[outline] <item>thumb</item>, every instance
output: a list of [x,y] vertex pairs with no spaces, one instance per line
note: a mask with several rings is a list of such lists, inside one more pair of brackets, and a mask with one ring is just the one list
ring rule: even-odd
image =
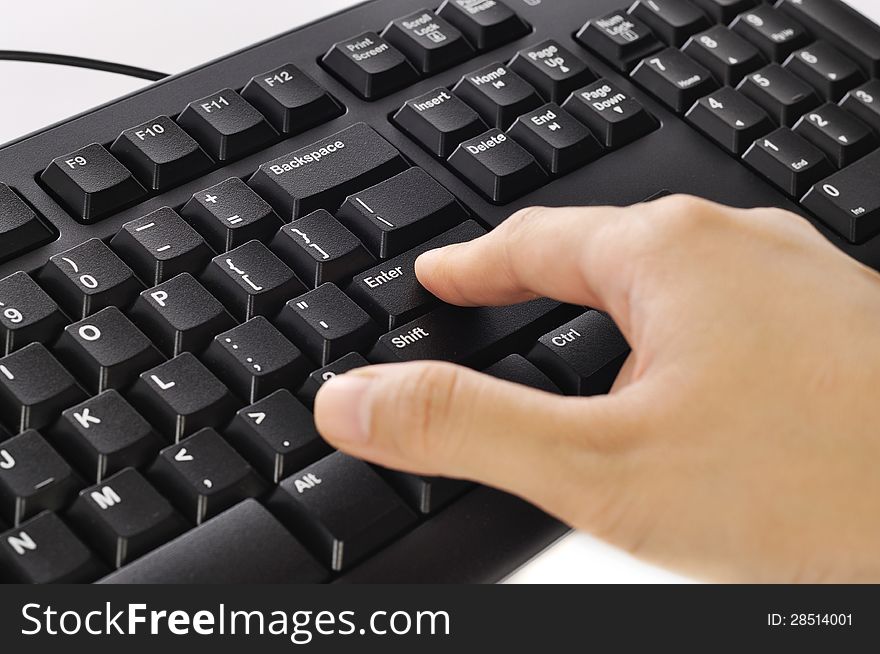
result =
[[566,398],[497,379],[458,366],[437,362],[417,362],[374,366],[358,369],[331,379],[322,386],[315,400],[315,417],[318,430],[329,443],[357,457],[393,468],[421,474],[472,479],[519,495],[569,520],[576,505],[581,514],[585,503],[584,490],[604,483],[615,473],[614,454],[619,451],[617,445],[636,431],[629,426],[634,412],[625,408],[626,393],[588,398]]

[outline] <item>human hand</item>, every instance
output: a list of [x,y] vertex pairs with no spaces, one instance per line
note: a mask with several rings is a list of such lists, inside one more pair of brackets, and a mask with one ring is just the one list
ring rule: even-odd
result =
[[607,311],[633,348],[609,395],[585,398],[560,397],[495,379],[457,366],[434,362],[370,366],[335,378],[323,386],[316,399],[316,425],[329,443],[358,457],[410,472],[473,479],[524,497],[573,526],[592,533],[643,558],[701,578],[719,581],[880,581],[880,437],[873,400],[880,383],[880,276],[835,249],[804,219],[777,209],[736,210],[681,195],[627,208],[536,208],[519,212],[485,237],[425,254],[416,262],[419,281],[444,301],[460,305],[502,305],[544,296]]

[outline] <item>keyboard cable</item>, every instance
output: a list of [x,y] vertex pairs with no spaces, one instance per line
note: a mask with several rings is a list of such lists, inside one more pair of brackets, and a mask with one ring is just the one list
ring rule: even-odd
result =
[[87,58],[51,53],[26,51],[0,50],[0,60],[44,63],[77,67],[105,71],[153,81],[157,81],[166,78],[168,74],[123,64]]

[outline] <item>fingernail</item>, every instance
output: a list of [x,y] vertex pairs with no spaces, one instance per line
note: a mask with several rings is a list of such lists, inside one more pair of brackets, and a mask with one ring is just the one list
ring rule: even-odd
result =
[[366,375],[344,374],[332,378],[323,384],[315,398],[315,412],[322,431],[329,439],[341,442],[364,443],[369,440],[370,412],[371,407],[368,398],[368,392],[372,379]]

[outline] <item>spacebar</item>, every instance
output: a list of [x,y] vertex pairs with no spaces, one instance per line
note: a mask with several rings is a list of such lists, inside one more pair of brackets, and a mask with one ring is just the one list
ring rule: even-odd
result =
[[572,308],[552,300],[543,298],[524,303],[502,307],[463,308],[446,305],[414,320],[382,336],[375,345],[368,358],[377,363],[401,362],[426,359],[447,361],[472,366],[484,365],[524,343],[535,340],[541,333],[542,328],[556,326],[572,312]]
[[232,583],[315,583],[325,580],[328,574],[305,549],[272,515],[255,500],[248,499],[154,551],[102,579],[98,583],[126,584],[130,583],[207,584]]

